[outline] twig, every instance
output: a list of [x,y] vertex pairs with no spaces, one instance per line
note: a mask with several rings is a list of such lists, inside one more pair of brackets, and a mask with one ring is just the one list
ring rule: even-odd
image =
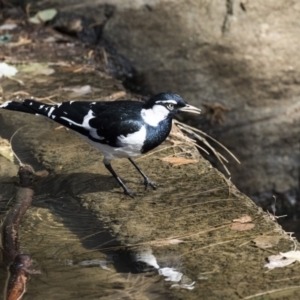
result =
[[174,123],[177,124],[181,125],[183,128],[187,128],[193,131],[193,132],[197,132],[212,140],[213,141],[226,151],[228,154],[232,156],[234,160],[240,164],[240,162],[232,152],[222,144],[213,138],[209,135],[202,131],[196,128],[185,124],[176,120],[174,120]]
[[32,202],[34,192],[33,189],[33,183],[34,171],[29,165],[24,165],[20,162],[21,166],[19,168],[19,187],[16,196],[16,203],[10,210],[4,220],[1,230],[1,248],[4,267],[8,267],[8,276],[6,285],[4,289],[4,300],[21,300],[26,290],[26,284],[29,278],[30,274],[40,274],[40,271],[29,269],[32,265],[32,260],[29,255],[20,253],[20,246],[18,230],[22,219]]
[[300,289],[300,288],[299,284],[298,286],[292,286],[284,288],[271,290],[269,291],[259,293],[242,298],[244,299],[251,299],[265,295],[266,295],[278,292],[294,289]]
[[26,125],[19,128],[19,129],[15,131],[11,137],[9,142],[11,151],[18,161],[20,166],[24,166],[24,165],[14,151],[12,147],[12,143],[13,139],[18,132],[26,126],[28,125]]
[[[183,127],[184,126],[179,125],[178,127],[183,131],[188,132],[186,133],[192,134],[200,141],[204,143],[214,154],[222,165],[225,170],[229,176],[230,175],[231,175],[228,169],[225,165],[223,161],[228,162],[225,158],[214,149],[206,140],[191,130]],[[197,146],[198,148],[198,145]]]

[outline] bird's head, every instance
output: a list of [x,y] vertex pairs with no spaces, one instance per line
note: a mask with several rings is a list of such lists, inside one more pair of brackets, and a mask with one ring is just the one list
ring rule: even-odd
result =
[[161,93],[154,96],[147,100],[143,106],[142,112],[142,116],[147,123],[153,126],[157,126],[159,122],[167,118],[171,118],[180,111],[193,113],[200,114],[201,110],[193,106],[187,104],[179,95],[170,93]]

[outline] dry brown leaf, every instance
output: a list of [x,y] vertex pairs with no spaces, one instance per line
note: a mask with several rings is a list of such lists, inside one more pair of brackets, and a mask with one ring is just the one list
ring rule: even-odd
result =
[[252,218],[249,216],[244,216],[237,219],[234,219],[233,222],[244,223],[248,223],[252,221]]
[[241,231],[245,231],[253,229],[255,226],[255,224],[251,223],[245,223],[247,224],[239,223],[233,223],[231,226],[231,230]]
[[16,28],[17,28],[18,25],[14,23],[7,23],[6,21],[6,23],[0,26],[0,31],[7,31],[12,30]]
[[84,69],[83,65],[82,67],[80,67],[74,70],[73,73],[78,73],[83,71]]
[[40,170],[42,171],[38,171],[34,174],[37,176],[41,178],[45,178],[49,176],[49,172],[46,170]]
[[74,97],[82,96],[92,92],[92,87],[89,85],[83,85],[85,86],[80,86],[66,87],[62,88],[62,90],[68,92],[72,92]]
[[262,235],[264,236],[260,236],[254,239],[253,241],[258,248],[264,249],[271,248],[276,245],[277,245],[279,241],[282,238],[279,236],[268,236]]
[[199,161],[194,159],[189,159],[182,157],[165,157],[160,159],[162,160],[162,161],[171,163],[174,166],[178,166],[182,165],[189,164],[197,163]]

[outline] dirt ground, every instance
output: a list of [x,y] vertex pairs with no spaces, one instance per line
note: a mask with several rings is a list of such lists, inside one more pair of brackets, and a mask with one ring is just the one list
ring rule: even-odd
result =
[[[13,112],[0,111],[0,135],[2,139],[10,139],[13,133],[20,128],[12,143],[15,151],[23,162],[32,164],[37,169],[47,169],[51,175],[36,186],[37,197],[49,195],[58,199],[63,195],[72,198],[74,207],[87,210],[100,221],[104,222],[106,229],[119,244],[121,250],[125,250],[136,256],[143,252],[152,253],[161,267],[174,267],[184,274],[179,287],[171,288],[172,282],[161,280],[167,295],[173,299],[296,299],[300,289],[299,261],[287,267],[270,270],[264,267],[268,256],[292,250],[298,245],[281,227],[247,197],[238,191],[233,184],[201,157],[197,157],[194,149],[168,141],[161,146],[158,152],[137,159],[137,163],[158,186],[156,191],[145,191],[140,176],[126,160],[112,162],[115,169],[137,195],[134,199],[125,196],[115,181],[108,173],[102,163],[102,155],[81,140],[73,133],[45,119]],[[56,35],[51,29],[41,27],[37,30],[17,29],[13,31],[14,38],[10,43],[16,43],[20,37],[27,39],[27,43],[13,46],[9,43],[0,44],[1,58],[21,71],[14,79],[4,78],[0,80],[2,100],[33,96],[41,101],[90,100],[108,100],[132,98],[131,94],[124,90],[120,82],[106,74],[95,69],[92,49],[81,45],[77,40],[64,43],[44,41],[51,35]],[[15,176],[17,167],[6,167],[5,158],[1,157],[1,201],[8,202],[13,194],[13,188],[7,186],[4,182]],[[196,157],[199,162],[176,166],[160,159],[177,155],[183,151],[188,159]],[[147,289],[148,293],[134,299],[159,299]],[[247,216],[251,218],[246,224],[235,220]],[[88,85],[87,94],[78,89]],[[103,245],[100,250],[105,251],[109,246]],[[194,289],[182,288],[184,284]]]

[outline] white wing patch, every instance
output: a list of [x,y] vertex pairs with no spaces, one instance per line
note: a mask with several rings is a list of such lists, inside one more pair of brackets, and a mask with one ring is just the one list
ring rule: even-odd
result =
[[99,150],[104,154],[104,160],[109,161],[116,158],[121,158],[136,157],[141,155],[141,149],[144,143],[146,136],[146,129],[144,125],[139,131],[133,133],[126,136],[122,135],[118,137],[119,143],[121,147],[112,147],[108,145],[97,142],[91,140],[87,137],[81,134],[79,134],[82,138]]
[[91,136],[92,137],[99,140],[103,140],[105,138],[103,137],[102,137],[97,134],[97,130],[89,125],[89,121],[95,117],[92,110],[89,110],[88,114],[84,117],[82,124],[74,122],[74,121],[66,117],[60,117],[60,118],[69,122],[70,126],[73,125],[84,128],[84,129],[88,130]]
[[7,101],[1,105],[0,104],[0,108],[4,108],[8,106],[12,101]]
[[[52,113],[55,109],[55,107],[51,107],[48,113],[48,117],[50,118],[51,117]],[[30,106],[32,104],[31,102]]]
[[122,135],[118,136],[118,144],[123,147],[126,146],[130,146],[134,147],[137,146],[139,150],[141,149],[143,145],[146,138],[146,127],[144,126],[142,126],[139,131],[133,132],[135,133],[127,134],[126,136]]

